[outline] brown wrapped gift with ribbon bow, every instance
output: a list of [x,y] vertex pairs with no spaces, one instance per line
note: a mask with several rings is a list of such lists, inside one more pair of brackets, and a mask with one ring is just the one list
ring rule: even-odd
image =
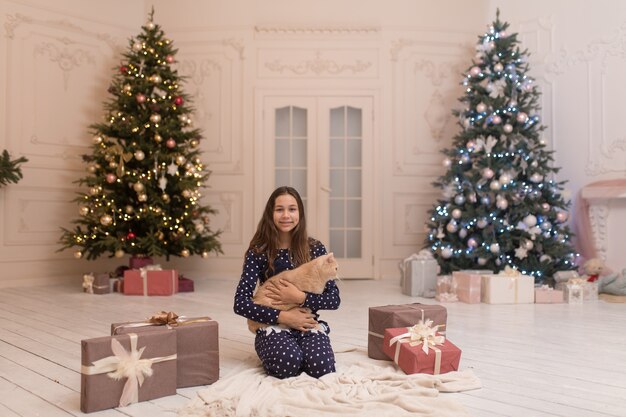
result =
[[219,379],[219,362],[218,323],[209,317],[196,317],[190,318],[179,316],[173,312],[162,311],[144,321],[121,323],[112,323],[111,328],[111,334],[122,334],[134,332],[141,333],[153,330],[157,328],[170,329],[177,334],[177,388],[211,384]]
[[80,410],[86,413],[117,407],[121,407],[134,403],[176,394],[176,333],[169,331],[154,329],[152,331],[139,334],[133,333],[125,335],[86,339],[81,341],[81,393]]
[[[412,326],[420,320],[424,320],[431,319],[435,325],[445,326],[447,322],[447,311],[445,307],[440,305],[436,305],[413,303],[414,304],[392,305],[373,307],[369,307],[369,315],[368,356],[373,359],[390,360],[383,350],[382,345],[385,329],[390,328],[395,328]],[[440,333],[445,333],[445,328]]]

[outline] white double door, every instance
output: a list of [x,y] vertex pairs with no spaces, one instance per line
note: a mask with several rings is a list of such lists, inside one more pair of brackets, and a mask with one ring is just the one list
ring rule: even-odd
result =
[[261,138],[260,153],[257,157],[257,190],[263,190],[256,200],[262,205],[276,187],[285,185],[295,187],[304,199],[308,234],[320,240],[335,254],[340,266],[340,278],[372,278],[374,274],[373,238],[374,224],[374,186],[373,102],[372,97],[362,96],[277,95],[268,93],[257,96],[257,104],[261,109],[259,117],[262,126],[258,126]]

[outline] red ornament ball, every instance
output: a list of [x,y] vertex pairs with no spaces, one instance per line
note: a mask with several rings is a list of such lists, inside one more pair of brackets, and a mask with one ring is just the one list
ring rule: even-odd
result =
[[165,57],[167,63],[173,63],[174,61],[174,57],[171,55],[167,55],[166,58]]
[[115,174],[111,173],[110,173],[106,175],[106,181],[111,184],[115,182],[117,178]]
[[130,231],[131,232],[128,232],[127,236],[126,236],[128,240],[134,239],[136,236],[134,232]]
[[175,147],[176,145],[176,141],[172,138],[171,138],[166,141],[166,146],[171,149]]
[[128,70],[129,69],[125,66],[120,66],[120,73],[125,74]]
[[182,105],[184,101],[182,97],[181,96],[177,96],[174,100],[174,104],[178,106]]
[[146,96],[143,94],[142,93],[138,93],[135,97],[136,97],[136,101],[141,104],[145,102],[146,100]]

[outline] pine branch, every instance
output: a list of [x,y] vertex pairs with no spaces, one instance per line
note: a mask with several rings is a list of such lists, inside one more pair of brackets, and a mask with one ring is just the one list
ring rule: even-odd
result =
[[24,157],[12,160],[7,150],[4,150],[0,159],[0,188],[11,183],[17,183],[23,176],[21,169],[20,164],[28,161],[28,159]]

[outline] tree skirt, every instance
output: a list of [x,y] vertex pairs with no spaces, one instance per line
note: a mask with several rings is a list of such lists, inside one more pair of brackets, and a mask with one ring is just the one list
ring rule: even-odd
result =
[[282,416],[313,417],[340,416],[344,417],[383,416],[394,416],[464,417],[470,415],[456,400],[440,393],[465,391],[480,388],[481,383],[471,370],[459,371],[435,376],[424,374],[406,375],[391,362],[369,359],[363,350],[336,353],[337,372],[316,379],[304,374],[297,377],[280,380],[266,375],[256,357],[244,361],[224,377],[209,387],[198,392],[198,396],[178,412],[181,417],[220,417],[224,416],[259,417],[278,417]]

